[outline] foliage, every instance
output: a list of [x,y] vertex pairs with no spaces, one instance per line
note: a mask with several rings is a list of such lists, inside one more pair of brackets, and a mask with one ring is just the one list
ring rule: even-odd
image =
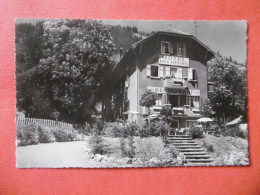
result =
[[193,139],[202,138],[203,138],[203,132],[199,129],[201,128],[195,127],[192,126],[189,131],[189,137],[190,135]]
[[124,51],[125,51],[129,49],[132,45],[132,44],[141,40],[142,40],[142,35],[139,33],[137,28],[136,27],[124,26],[111,26],[111,36],[113,37],[113,41],[116,47],[117,51],[119,51],[121,47]]
[[39,143],[50,143],[55,141],[55,138],[53,134],[51,129],[48,128],[38,127],[38,133],[39,139]]
[[221,155],[215,160],[215,164],[218,165],[249,165],[249,161],[247,155],[246,157],[245,153],[241,152],[232,152],[229,154],[225,155]]
[[202,99],[200,106],[200,112],[202,116],[207,117],[211,117],[211,116],[213,112],[211,104],[209,100],[207,99],[203,100]]
[[215,151],[214,146],[211,144],[210,144],[203,140],[203,145],[202,146],[206,148],[208,152],[212,152],[211,153]]
[[16,24],[15,29],[16,34],[15,38],[16,52],[16,72],[17,74],[22,73],[30,69],[39,64],[39,60],[42,58],[43,52],[43,27],[42,22],[38,22],[34,25],[29,23],[26,23]]
[[77,139],[77,134],[73,131],[69,131],[62,129],[58,128],[54,128],[56,129],[53,129],[53,133],[57,142],[63,142],[72,141],[76,141]]
[[120,145],[121,155],[124,157],[134,158],[135,156],[135,146],[134,137],[130,136],[131,137],[125,138],[121,137],[120,140]]
[[227,117],[235,118],[242,114],[246,120],[247,104],[247,96],[246,69],[246,65],[241,65],[235,64],[221,57],[217,56],[209,62],[208,67],[209,77],[209,81],[214,82],[215,88],[214,93],[210,100],[212,108],[215,113],[215,117],[222,120],[225,124]]
[[143,138],[141,139],[139,138],[135,140],[136,152],[136,158],[140,158],[142,162],[148,161],[149,160],[155,157],[159,159],[164,159],[166,156],[163,142],[159,138],[158,140],[152,137],[148,137],[150,138]]
[[155,104],[156,106],[156,100],[159,98],[157,93],[154,92],[150,90],[146,90],[144,94],[142,95],[139,103],[140,105],[148,108],[149,113],[150,115],[150,107],[154,106]]
[[[69,122],[80,123],[90,118],[91,113],[95,104],[95,100],[103,99],[105,94],[110,90],[108,79],[113,66],[112,56],[115,46],[112,41],[109,28],[100,22],[88,20],[46,20],[41,24],[42,28],[42,40],[41,44],[42,54],[37,57],[37,61],[39,65],[36,69],[30,70],[31,73],[23,74],[17,83],[18,88],[17,97],[18,108],[25,111],[27,116],[29,115],[34,116],[39,115],[47,117],[54,117],[52,113],[56,111],[60,113],[59,118]],[[45,105],[41,101],[51,106],[45,106],[44,112],[41,111],[42,108],[37,105]],[[23,34],[23,32],[17,28],[17,34]],[[28,45],[21,43],[22,47],[27,47]],[[20,61],[25,58],[23,54]],[[33,91],[33,93],[26,94],[29,91]],[[21,63],[17,63],[18,69]]]
[[105,142],[102,137],[97,135],[94,135],[90,137],[88,142],[90,149],[93,154],[107,154],[108,152],[108,146]]
[[238,137],[245,139],[247,137],[245,133],[236,126],[234,127],[227,127],[225,131],[224,133],[223,131],[223,135],[225,136]]
[[174,145],[168,144],[165,146],[167,150],[167,154],[168,153],[170,158],[177,158],[177,157],[179,154],[178,149],[177,151],[176,147],[172,146]]
[[136,123],[132,122],[125,122],[118,120],[118,121],[110,123],[106,123],[104,124],[103,133],[105,135],[113,137],[125,137],[123,138],[130,136],[134,136],[138,134],[140,128],[139,127]]
[[172,114],[172,112],[171,107],[167,106],[164,106],[161,111],[160,114],[164,115],[165,117],[166,122],[168,123],[170,118],[171,118]]
[[22,125],[24,126],[18,125],[17,128],[17,138],[19,142],[18,141],[18,146],[34,145],[39,143],[38,128],[37,126],[33,125],[26,125],[28,126]]

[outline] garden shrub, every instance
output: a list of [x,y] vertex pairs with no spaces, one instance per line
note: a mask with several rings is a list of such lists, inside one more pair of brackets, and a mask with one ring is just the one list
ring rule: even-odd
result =
[[58,128],[54,128],[56,129],[53,129],[53,133],[55,138],[57,142],[63,142],[72,141],[76,141],[77,139],[77,134],[73,131],[69,131],[62,129]]
[[136,158],[140,158],[142,162],[148,161],[153,158],[155,157],[161,160],[165,158],[167,158],[165,152],[164,144],[160,138],[150,137],[146,138],[137,138],[135,139],[135,143],[136,151],[135,149],[136,154]]
[[170,129],[169,125],[163,122],[159,122],[160,121],[156,122],[152,122],[151,121],[150,126],[149,128],[149,124],[145,123],[144,122],[138,130],[138,134],[140,137],[155,136],[167,136],[168,132],[169,128]]
[[34,145],[39,143],[38,128],[36,125],[19,125],[17,126],[17,130],[18,146]]
[[97,135],[94,135],[89,138],[88,142],[90,149],[93,154],[102,154],[100,155],[107,154],[109,152],[108,149],[108,144],[106,144],[102,137]]
[[136,123],[132,122],[125,122],[120,120],[112,123],[105,123],[103,127],[103,134],[110,137],[124,137],[133,136],[137,135],[139,130],[139,126]]
[[195,127],[191,127],[189,131],[189,137],[190,135],[193,139],[202,138],[203,138],[203,132],[199,129],[201,128]]
[[131,136],[127,137],[129,138],[125,138],[121,137],[120,140],[120,148],[122,157],[126,157],[133,158],[135,157],[135,145],[134,138]]
[[227,127],[223,134],[224,136],[239,137],[244,139],[246,138],[246,134],[237,127]]
[[47,127],[43,128],[44,127],[38,127],[38,131],[39,141],[41,143],[50,143],[55,141],[55,138],[53,134],[51,129]]
[[204,139],[203,141],[203,145],[202,146],[206,148],[208,152],[214,152],[215,150],[212,144],[207,143]]
[[179,153],[175,146],[168,144],[166,145],[165,146],[166,150],[167,148],[167,152],[169,156],[167,157],[172,158],[178,158],[176,157],[180,154]]

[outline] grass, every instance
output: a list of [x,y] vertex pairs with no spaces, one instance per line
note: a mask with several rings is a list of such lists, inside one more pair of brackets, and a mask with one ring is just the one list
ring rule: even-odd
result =
[[221,155],[229,155],[233,152],[240,153],[238,152],[243,152],[248,158],[248,140],[237,137],[223,136],[218,137],[211,135],[206,135],[205,138],[196,140],[196,142],[202,146],[207,148],[207,146],[211,147],[212,145],[213,150],[210,150],[208,151],[209,153],[214,159],[220,156]]

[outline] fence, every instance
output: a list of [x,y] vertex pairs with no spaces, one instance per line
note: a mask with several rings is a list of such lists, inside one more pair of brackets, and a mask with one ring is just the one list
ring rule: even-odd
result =
[[42,127],[59,127],[63,128],[67,130],[72,130],[73,128],[72,124],[70,124],[53,120],[41,119],[32,118],[16,117],[16,124],[19,125],[30,125],[34,124]]

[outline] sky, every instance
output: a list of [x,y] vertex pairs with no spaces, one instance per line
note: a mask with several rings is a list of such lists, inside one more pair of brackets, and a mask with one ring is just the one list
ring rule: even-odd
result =
[[[132,26],[136,26],[139,31],[143,31],[149,33],[155,31],[163,30],[165,31],[171,28],[185,32],[185,33],[193,35],[206,45],[212,50],[217,53],[218,52],[222,55],[227,57],[231,56],[234,61],[235,59],[238,63],[242,63],[246,62],[247,56],[247,21],[227,21],[181,21],[157,20],[101,20],[105,24],[111,25]],[[22,22],[31,23],[35,23],[43,19],[17,19],[15,23],[24,23]]]
[[155,21],[133,20],[103,20],[104,24],[116,25],[131,26],[136,26],[139,31],[151,32],[154,31],[163,30],[165,31],[169,29],[169,27],[193,35],[215,52],[227,57],[231,56],[233,60],[235,60],[240,63],[246,62],[247,56],[247,21],[184,21],[167,21],[159,20]]

